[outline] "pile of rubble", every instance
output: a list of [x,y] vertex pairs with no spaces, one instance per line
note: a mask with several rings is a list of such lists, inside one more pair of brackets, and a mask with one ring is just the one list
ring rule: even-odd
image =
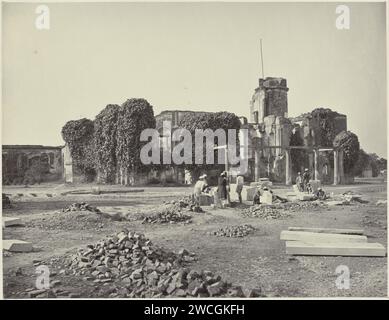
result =
[[11,204],[10,200],[8,196],[6,194],[2,193],[2,208],[5,209],[13,207],[11,205]]
[[242,211],[242,214],[247,217],[252,217],[266,219],[264,220],[273,219],[280,219],[285,218],[290,216],[290,215],[287,211],[280,209],[273,205],[265,205],[261,204],[259,205],[255,205],[248,208]]
[[278,206],[278,208],[292,212],[306,211],[309,210],[309,211],[317,209],[323,207],[327,207],[326,203],[322,201],[318,200],[314,200],[316,201],[306,201],[296,202],[286,203],[282,205]]
[[92,206],[85,202],[80,202],[82,203],[74,203],[65,208],[62,209],[61,212],[80,211],[88,211],[98,213],[100,213],[100,210],[96,207]]
[[230,237],[244,237],[248,235],[254,231],[255,229],[254,227],[248,224],[243,224],[245,225],[231,226],[225,227],[213,232],[212,234],[217,236]]
[[176,223],[190,223],[192,218],[193,217],[185,212],[191,211],[194,212],[204,212],[200,207],[196,205],[190,196],[181,199],[168,202],[165,202],[163,206],[159,206],[154,212],[143,214],[141,215],[142,223],[160,223],[158,224],[167,223],[173,224]]
[[324,207],[325,209],[327,206],[326,202],[315,200],[317,201],[312,201],[290,202],[270,205],[264,204],[254,205],[240,212],[247,217],[257,217],[265,219],[281,219],[285,218],[290,217],[292,212],[314,211]]
[[99,232],[103,229],[112,225],[102,214],[92,214],[87,211],[77,212],[71,211],[73,212],[61,212],[61,214],[47,215],[40,217],[28,219],[25,223],[26,227],[31,227],[38,228],[44,230],[84,230],[95,231]]
[[[155,297],[173,296],[180,297],[208,297],[221,296],[244,297],[242,287],[234,287],[209,271],[195,271],[185,267],[185,263],[195,260],[194,254],[184,249],[176,254],[156,246],[142,234],[135,233],[125,230],[94,245],[88,245],[86,249],[80,250],[76,255],[72,257],[69,263],[70,268],[74,271],[74,275],[82,276],[84,281],[90,281],[103,284],[114,283],[116,289],[108,296],[113,297]],[[260,289],[250,290],[246,295],[260,296]]]
[[192,222],[192,218],[191,216],[179,211],[174,211],[167,209],[166,209],[161,212],[159,212],[151,216],[144,217],[142,221],[142,223],[152,223],[150,224],[159,223],[168,223],[172,224],[176,223],[180,223],[180,222],[185,224],[190,223]]
[[193,212],[204,212],[201,207],[197,204],[195,202],[192,196],[187,196],[178,200],[174,200],[169,202],[165,202],[166,205],[171,205],[177,208],[182,209],[186,209]]

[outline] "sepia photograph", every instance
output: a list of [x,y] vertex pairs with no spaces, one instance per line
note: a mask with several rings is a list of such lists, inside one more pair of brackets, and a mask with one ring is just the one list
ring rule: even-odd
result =
[[86,299],[169,300],[171,307],[163,310],[150,302],[144,310],[145,315],[165,314],[174,317],[181,312],[172,300],[237,300],[220,310],[204,303],[204,310],[186,310],[187,314],[240,314],[239,303],[249,299],[349,299],[384,298],[388,297],[387,274],[387,2],[113,2],[1,2],[2,107],[2,225],[1,286],[3,299]]

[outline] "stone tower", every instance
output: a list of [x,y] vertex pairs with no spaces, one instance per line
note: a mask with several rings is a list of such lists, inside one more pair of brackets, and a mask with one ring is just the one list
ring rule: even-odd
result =
[[259,86],[256,88],[254,93],[250,102],[250,123],[263,123],[265,117],[272,115],[278,117],[287,117],[288,110],[287,95],[288,90],[287,83],[286,79],[282,78],[271,77],[267,77],[264,79],[259,78]]

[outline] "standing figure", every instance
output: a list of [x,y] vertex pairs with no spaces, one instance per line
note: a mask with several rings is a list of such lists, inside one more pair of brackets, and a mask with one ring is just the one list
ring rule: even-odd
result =
[[240,174],[237,178],[237,183],[236,192],[238,195],[239,203],[242,203],[242,197],[241,195],[244,183],[244,177],[241,175]]
[[307,168],[305,168],[303,176],[303,179],[304,191],[308,192],[308,187],[310,179],[310,174]]
[[302,192],[304,188],[303,179],[302,174],[301,176],[301,172],[298,172],[297,174],[296,181],[296,185],[299,191]]
[[220,176],[218,180],[218,188],[217,193],[218,191],[218,197],[221,202],[222,207],[226,207],[225,206],[228,202],[227,182],[227,173],[225,172],[223,172]]
[[253,205],[261,204],[261,192],[260,188],[258,188],[254,196],[253,201]]

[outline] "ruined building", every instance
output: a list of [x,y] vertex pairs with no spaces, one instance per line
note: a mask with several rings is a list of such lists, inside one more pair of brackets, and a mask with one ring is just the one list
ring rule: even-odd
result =
[[[319,121],[308,114],[293,118],[288,118],[288,89],[286,79],[282,78],[267,77],[259,80],[259,85],[255,90],[250,103],[250,121],[242,124],[242,128],[249,129],[249,172],[247,176],[256,181],[262,177],[266,177],[279,182],[284,181],[290,185],[298,172],[308,168],[313,177],[327,183],[344,183],[342,151],[320,145],[321,129]],[[335,134],[347,129],[347,116],[336,113],[333,123]]]
[[[288,117],[288,88],[286,79],[282,78],[269,77],[259,80],[258,87],[255,89],[249,105],[250,111],[249,122],[245,117],[241,117],[241,128],[247,129],[249,133],[247,141],[242,135],[239,142],[248,146],[248,172],[244,172],[247,181],[258,181],[262,178],[268,178],[272,181],[289,184],[293,183],[298,171],[302,172],[307,167],[311,173],[312,178],[320,180],[325,183],[347,183],[346,177],[343,173],[343,152],[323,143],[320,119],[314,117],[309,113],[292,118]],[[42,181],[58,180],[62,179],[66,182],[78,182],[71,156],[68,147],[22,146],[3,146],[3,183],[23,183],[26,175],[30,177],[39,162],[43,166]],[[152,182],[169,182],[192,183],[190,173],[178,166],[171,166],[166,168],[155,169],[146,174],[137,176],[137,185]],[[198,113],[194,111],[172,110],[166,110],[155,116],[156,120],[156,127],[160,133],[160,144],[171,144],[171,136],[164,133],[163,126],[164,122],[170,122],[171,131],[177,128],[181,119],[188,113]],[[332,130],[336,135],[347,128],[347,119],[345,115],[333,112],[334,117],[331,121]],[[238,174],[236,168],[232,167],[230,173],[231,177]],[[207,172],[210,177],[218,177],[218,172]]]
[[[248,172],[244,173],[247,181],[258,181],[262,178],[268,178],[272,181],[289,184],[293,183],[298,171],[303,172],[305,168],[309,170],[313,179],[315,178],[325,183],[342,183],[346,182],[343,169],[342,151],[323,145],[321,139],[322,128],[318,119],[312,117],[310,113],[305,114],[292,118],[288,118],[288,91],[287,80],[283,78],[268,77],[260,80],[258,86],[255,90],[250,101],[250,116],[248,121],[245,117],[241,117],[241,129],[247,129],[249,133],[247,141],[240,135],[240,143],[248,145]],[[156,126],[159,131],[162,143],[169,143],[163,135],[163,122],[170,122],[173,131],[185,114],[192,113],[194,111],[172,110],[166,110],[156,116]],[[335,135],[347,129],[347,119],[345,115],[334,112],[333,127]],[[178,168],[175,174],[162,173],[162,175],[168,174],[171,179],[178,178],[178,182],[183,182],[183,175]],[[231,176],[241,173],[231,168]],[[208,176],[214,176],[214,173],[208,172]],[[160,172],[154,177],[159,178]]]

